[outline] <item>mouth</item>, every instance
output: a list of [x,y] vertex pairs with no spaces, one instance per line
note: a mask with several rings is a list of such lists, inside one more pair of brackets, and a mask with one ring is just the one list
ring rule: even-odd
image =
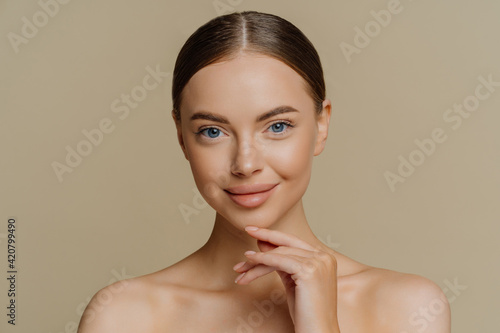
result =
[[228,188],[224,190],[226,192],[233,202],[243,207],[250,208],[258,207],[268,200],[268,199],[274,192],[278,184],[257,184],[253,185],[244,185],[236,187]]

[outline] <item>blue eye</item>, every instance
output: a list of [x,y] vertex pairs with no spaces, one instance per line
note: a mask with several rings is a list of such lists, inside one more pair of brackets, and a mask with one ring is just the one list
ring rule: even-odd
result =
[[211,138],[217,138],[221,132],[219,129],[211,127],[212,128],[206,128],[200,131],[199,133],[206,133],[205,135]]
[[291,127],[291,124],[286,122],[279,122],[275,123],[270,126],[271,130],[275,133],[282,133],[287,127]]
[[[284,134],[290,128],[295,127],[290,122],[286,121],[279,121],[269,126],[268,129],[270,129],[272,133],[275,133],[279,135]],[[215,139],[222,136],[223,132],[219,129],[215,127],[207,127],[202,129],[194,133],[198,136],[202,136],[207,137],[210,139]]]

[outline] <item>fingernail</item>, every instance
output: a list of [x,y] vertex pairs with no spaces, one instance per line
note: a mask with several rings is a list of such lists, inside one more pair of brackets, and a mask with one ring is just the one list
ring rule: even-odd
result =
[[249,250],[250,251],[247,251],[243,254],[248,255],[252,255],[256,253],[257,252],[253,251]]
[[249,226],[245,227],[245,230],[248,231],[255,231],[259,229],[258,227],[252,226]]
[[239,275],[238,276],[235,280],[234,282],[236,283],[244,276],[246,272],[245,272],[243,273],[242,273]]
[[233,270],[236,270],[242,267],[245,263],[246,262],[240,262],[236,264],[233,268]]

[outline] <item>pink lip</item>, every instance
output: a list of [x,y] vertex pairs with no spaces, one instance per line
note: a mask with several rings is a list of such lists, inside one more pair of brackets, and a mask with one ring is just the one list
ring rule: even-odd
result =
[[243,185],[234,187],[226,188],[225,191],[227,191],[233,194],[248,194],[262,192],[267,191],[271,189],[278,184],[246,184],[248,185]]
[[271,195],[274,191],[274,188],[279,184],[256,184],[252,185],[244,185],[225,189],[225,191],[232,200],[237,204],[244,207],[251,208],[256,207],[264,203]]

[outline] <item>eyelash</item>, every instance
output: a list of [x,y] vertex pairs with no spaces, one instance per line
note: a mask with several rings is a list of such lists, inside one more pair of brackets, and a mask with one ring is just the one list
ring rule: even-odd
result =
[[[272,132],[277,135],[282,135],[287,132],[288,132],[289,128],[293,128],[296,125],[292,125],[291,121],[287,120],[280,120],[273,123],[268,126],[268,129],[277,124],[285,124],[287,127],[281,132]],[[203,136],[209,139],[210,140],[214,140],[218,138],[219,137],[214,138],[211,138],[207,136],[202,134],[205,130],[214,128],[219,130],[220,131],[221,130],[216,127],[212,126],[207,126],[209,127],[204,127],[200,128],[196,133],[195,131],[195,135],[199,136]]]

